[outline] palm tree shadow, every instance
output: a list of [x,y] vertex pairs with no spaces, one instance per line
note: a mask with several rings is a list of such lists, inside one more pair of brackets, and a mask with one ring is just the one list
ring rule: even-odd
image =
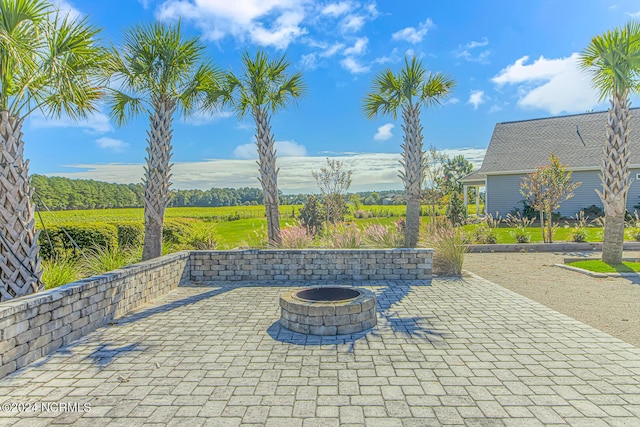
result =
[[138,347],[138,343],[134,343],[117,347],[112,343],[108,342],[106,343],[101,343],[92,353],[85,357],[85,359],[89,359],[100,368],[103,368],[107,366],[117,357],[125,353],[134,352],[140,352],[144,350]]
[[[353,334],[330,336],[322,336],[308,335],[291,331],[281,326],[279,321],[274,322],[266,331],[275,340],[289,344],[306,346],[315,345],[333,345],[338,346],[347,345],[346,352],[353,352],[357,341],[379,338],[389,333],[430,342],[435,346],[444,344],[445,339],[454,335],[441,328],[435,328],[436,316],[403,316],[392,308],[402,302],[411,292],[412,288],[423,286],[431,286],[431,281],[415,281],[395,281],[390,284],[386,284],[376,291],[376,308],[378,315],[378,322],[377,326],[369,330]],[[377,287],[377,283],[370,286]]]

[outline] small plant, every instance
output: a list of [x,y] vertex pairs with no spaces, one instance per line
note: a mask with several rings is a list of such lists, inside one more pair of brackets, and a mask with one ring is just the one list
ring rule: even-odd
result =
[[298,218],[301,225],[305,227],[310,231],[312,230],[316,233],[321,231],[325,214],[320,202],[316,196],[310,195],[307,201],[299,212]]
[[595,204],[583,209],[582,212],[584,212],[584,216],[588,219],[595,219],[599,217],[603,217],[605,214],[603,208],[600,207]]
[[626,225],[630,230],[631,237],[636,241],[640,241],[640,217],[638,216],[638,212],[634,210],[634,213],[633,218],[631,221],[627,221]]
[[308,248],[312,245],[314,238],[314,232],[301,224],[287,227],[281,230],[281,242],[279,248],[296,249]]
[[452,226],[464,225],[466,221],[467,216],[467,212],[462,196],[458,192],[454,192],[450,195],[446,210],[446,215],[450,222]]
[[515,239],[517,243],[529,243],[531,239],[531,234],[525,230],[533,224],[533,219],[528,218],[521,215],[519,211],[514,212],[516,213],[508,213],[505,222],[515,229],[509,234]]
[[455,229],[451,227],[433,227],[426,239],[426,244],[434,249],[433,262],[434,272],[441,275],[454,276],[461,276],[462,270],[467,249],[464,236],[459,229]]
[[112,248],[99,246],[95,246],[90,249],[81,264],[83,269],[90,275],[96,275],[111,271],[125,266],[137,261],[131,251],[118,248]]
[[[584,211],[581,211],[573,217],[575,220],[571,234],[573,242],[586,242],[587,237],[586,228],[589,224],[587,222],[587,218],[585,215]],[[566,223],[565,228],[569,227],[569,223]]]
[[404,244],[404,239],[402,235],[396,227],[389,226],[389,227],[378,224],[372,224],[364,228],[363,232],[364,238],[371,246],[378,248],[393,248],[400,247]]
[[370,211],[359,209],[358,209],[354,211],[353,216],[356,218],[360,219],[367,218],[371,218],[373,215],[374,214]]
[[78,280],[83,276],[80,268],[73,258],[55,257],[54,258],[43,261],[42,265],[43,271],[42,281],[45,283],[45,289],[51,289]]
[[187,240],[186,245],[188,247],[197,250],[215,250],[217,247],[217,236],[213,227],[205,227],[194,230],[186,239]]
[[325,243],[329,248],[340,249],[349,249],[360,248],[362,245],[362,232],[354,225],[345,225],[341,223],[328,228],[325,237]]
[[497,238],[497,233],[495,229],[499,226],[500,222],[502,222],[502,218],[496,213],[495,217],[491,214],[487,214],[485,218],[484,223],[477,228],[474,233],[474,238],[476,242],[484,244],[496,244],[498,239]]

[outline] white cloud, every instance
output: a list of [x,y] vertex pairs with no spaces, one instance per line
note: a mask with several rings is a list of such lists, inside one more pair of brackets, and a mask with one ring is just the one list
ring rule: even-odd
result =
[[489,45],[489,40],[485,37],[480,41],[472,41],[463,46],[458,46],[458,49],[453,53],[456,57],[465,59],[466,61],[473,62],[478,62],[484,64],[488,64],[489,60],[488,59],[491,53],[490,49],[484,49],[478,52],[479,48],[485,47]]
[[374,136],[374,139],[384,141],[389,139],[393,137],[392,130],[394,128],[394,124],[389,123],[383,125],[378,128],[377,132]]
[[342,50],[344,48],[344,44],[340,43],[336,43],[329,47],[328,47],[319,54],[322,57],[331,57]]
[[67,13],[70,18],[75,19],[81,19],[84,15],[69,2],[65,0],[53,0],[52,3],[56,9],[58,9],[63,15]]
[[355,58],[351,57],[346,57],[341,61],[341,65],[350,72],[356,74],[369,72],[370,68],[369,66],[365,66],[358,62]]
[[156,15],[159,20],[176,20],[181,18],[192,21],[201,29],[205,38],[215,41],[231,36],[243,41],[247,39],[261,46],[272,46],[279,49],[286,49],[289,44],[308,31],[301,25],[305,17],[304,3],[291,0],[189,0],[167,0],[158,9]]
[[368,38],[367,37],[357,38],[353,46],[345,49],[344,50],[343,54],[347,56],[352,55],[359,55],[363,54],[366,50],[368,42]]
[[184,123],[191,125],[197,126],[206,125],[213,123],[219,120],[228,118],[234,115],[234,113],[230,111],[221,111],[215,110],[211,112],[199,112],[192,114],[186,118],[182,119]]
[[525,64],[529,61],[529,56],[524,56],[502,70],[491,80],[500,86],[509,85],[517,85],[518,95],[518,106],[525,108],[534,108],[547,111],[552,114],[582,112],[592,109],[599,105],[597,93],[592,87],[590,78],[588,74],[580,71],[578,64],[579,53],[574,53],[567,58],[547,59],[542,56],[530,64]]
[[473,105],[474,109],[477,109],[479,105],[485,102],[486,100],[484,91],[480,90],[475,90],[471,91],[470,96],[468,102],[469,103]]
[[[303,157],[307,155],[307,150],[305,146],[297,143],[294,141],[288,141],[275,141],[275,147],[276,153],[278,157]],[[246,144],[240,145],[234,149],[233,156],[237,159],[258,159],[257,147],[255,143],[250,143]]]
[[364,26],[365,22],[365,17],[358,15],[347,15],[342,21],[340,25],[341,30],[343,33],[352,32],[356,32],[360,30]]
[[377,58],[372,62],[380,64],[392,63],[400,61],[402,59],[398,53],[398,48],[394,48],[391,53],[387,56],[382,56]]
[[425,22],[419,24],[418,28],[412,27],[407,27],[392,34],[392,40],[403,40],[415,44],[421,42],[426,35],[429,29],[433,27],[433,23],[431,19],[427,18]]
[[114,130],[113,129],[108,116],[102,112],[98,111],[84,119],[76,121],[68,117],[54,118],[47,118],[37,111],[30,116],[30,125],[35,128],[79,128],[84,129],[90,133],[106,133]]
[[[177,162],[172,169],[172,189],[208,189],[212,187],[261,187],[257,179],[259,174],[258,167],[253,159],[240,160],[224,159],[213,159],[199,162]],[[331,157],[344,162],[345,167],[353,171],[353,181],[351,191],[402,189],[402,184],[398,174],[400,153],[371,153],[347,154],[343,153]],[[311,157],[278,157],[279,172],[278,179],[279,188],[286,193],[318,193],[317,186],[310,172],[326,166],[326,156],[315,156]],[[143,164],[76,164],[64,166],[76,169],[76,171],[55,172],[47,175],[62,176],[122,183],[139,183],[143,174]],[[461,154],[478,168],[481,164],[486,150],[473,148],[442,150],[450,156]]]
[[441,104],[446,105],[454,105],[459,103],[461,101],[457,98],[453,97],[446,100]]
[[625,13],[629,16],[633,18],[640,18],[640,11],[633,13],[629,12]]
[[342,2],[338,3],[333,3],[329,4],[322,9],[321,14],[326,15],[337,17],[342,15],[346,13],[351,10],[351,4],[347,2]]
[[300,65],[303,69],[308,70],[313,70],[317,68],[318,67],[318,63],[317,58],[315,53],[311,53],[307,54],[303,54],[300,59]]
[[144,9],[148,9],[150,1],[151,0],[138,0],[141,5],[142,5]]
[[107,137],[103,137],[96,140],[96,143],[99,148],[105,149],[112,150],[117,153],[125,151],[125,149],[129,147],[129,144],[121,140],[116,139]]

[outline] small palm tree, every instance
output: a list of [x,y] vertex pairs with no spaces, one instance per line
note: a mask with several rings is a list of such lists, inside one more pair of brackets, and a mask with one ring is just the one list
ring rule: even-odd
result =
[[624,26],[594,37],[589,45],[581,54],[580,63],[582,69],[591,73],[594,87],[599,91],[601,101],[608,97],[610,101],[606,126],[606,136],[603,161],[601,172],[602,191],[596,190],[603,203],[605,211],[605,223],[602,260],[609,264],[620,264],[622,260],[626,203],[630,183],[629,176],[630,156],[627,138],[630,124],[630,92],[640,93],[640,23],[632,21]]
[[157,23],[144,26],[137,26],[126,32],[123,45],[118,51],[114,50],[111,70],[114,81],[119,84],[119,88],[112,90],[110,98],[111,112],[120,126],[139,113],[149,114],[150,124],[147,139],[148,143],[145,172],[143,180],[144,198],[145,233],[142,258],[146,260],[160,256],[162,252],[162,234],[165,210],[170,200],[170,177],[172,149],[173,120],[176,110],[181,109],[185,116],[195,111],[210,110],[216,107],[221,96],[220,83],[224,75],[209,62],[203,60],[204,46],[197,37],[185,39],[181,34],[180,23],[171,26]]
[[423,147],[422,125],[420,119],[421,107],[439,104],[445,98],[450,95],[455,85],[455,81],[440,73],[428,73],[419,60],[414,56],[410,62],[406,57],[404,67],[395,75],[389,68],[377,74],[374,79],[372,90],[365,98],[363,108],[365,113],[369,118],[373,118],[380,114],[391,114],[396,120],[399,109],[402,111],[404,136],[404,142],[401,146],[403,150],[401,163],[405,169],[400,175],[405,187],[406,206],[405,247],[416,247],[419,234],[421,187],[424,177],[426,162]]
[[262,51],[258,51],[253,59],[247,51],[241,56],[244,67],[241,75],[228,74],[227,101],[232,104],[240,118],[250,112],[255,122],[256,128],[256,140],[259,158],[260,176],[259,180],[263,189],[267,220],[269,245],[279,245],[281,241],[280,232],[279,198],[277,180],[278,171],[276,164],[275,139],[270,127],[270,114],[284,108],[304,95],[305,89],[301,73],[287,74],[289,64],[284,55],[278,58],[269,60],[268,55]]
[[37,110],[48,116],[58,117],[64,114],[73,119],[82,118],[96,109],[96,103],[102,94],[101,75],[107,52],[97,44],[96,37],[99,31],[84,19],[75,19],[60,15],[49,2],[39,0],[0,0],[0,302],[43,290],[41,261],[38,255],[38,238],[30,198],[28,163],[24,158],[24,146],[22,124],[28,115]]

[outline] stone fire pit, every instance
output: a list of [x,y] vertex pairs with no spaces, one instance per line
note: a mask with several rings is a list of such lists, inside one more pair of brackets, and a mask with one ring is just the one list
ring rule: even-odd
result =
[[371,328],[377,324],[375,305],[376,299],[374,293],[368,290],[343,286],[323,286],[290,291],[283,294],[280,298],[281,315],[280,322],[281,326],[295,332],[306,334],[328,336],[326,335],[350,334],[360,332]]

